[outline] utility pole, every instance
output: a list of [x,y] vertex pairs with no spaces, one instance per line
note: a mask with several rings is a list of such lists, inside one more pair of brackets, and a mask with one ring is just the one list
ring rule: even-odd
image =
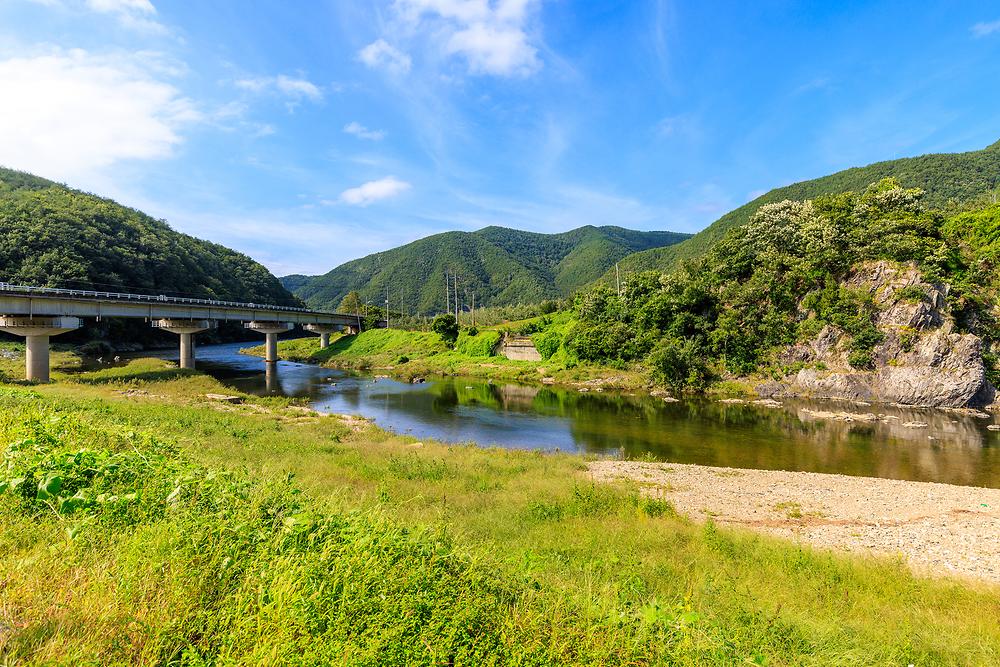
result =
[[459,307],[458,286],[457,273],[452,277],[454,278],[455,312],[456,323],[458,323],[459,317]]
[[446,313],[450,313],[451,308],[450,307],[450,294],[449,275],[447,271],[445,273],[446,297]]
[[473,290],[472,297],[472,326],[475,327],[475,293]]
[[389,328],[390,315],[389,308],[390,303],[389,298],[389,288],[387,282],[386,289],[386,297],[385,301],[386,307],[386,328]]
[[616,271],[616,278],[617,294],[620,299],[621,296],[621,286],[620,282],[619,265],[617,261],[615,265]]

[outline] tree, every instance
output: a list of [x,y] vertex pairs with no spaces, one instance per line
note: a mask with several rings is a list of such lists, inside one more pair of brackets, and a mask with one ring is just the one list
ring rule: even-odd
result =
[[349,314],[359,313],[362,309],[362,304],[359,293],[355,290],[352,290],[345,295],[338,307],[338,312]]
[[434,318],[432,325],[432,330],[441,336],[443,340],[451,344],[457,340],[459,332],[459,326],[454,316],[449,314],[442,314]]

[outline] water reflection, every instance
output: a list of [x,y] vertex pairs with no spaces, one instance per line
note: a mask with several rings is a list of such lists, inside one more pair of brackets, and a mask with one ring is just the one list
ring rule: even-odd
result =
[[[600,454],[622,454],[632,457],[649,456],[666,461],[737,467],[812,471],[1000,487],[1000,435],[985,428],[991,421],[948,412],[821,402],[790,401],[780,408],[697,400],[669,404],[653,397],[574,392],[555,388],[490,383],[462,378],[444,378],[416,386],[389,379],[358,376],[311,366],[281,362],[265,372],[263,360],[238,354],[239,344],[199,348],[199,367],[241,390],[253,393],[309,397],[315,409],[367,416],[386,428],[424,438],[507,447],[572,450]],[[847,422],[817,419],[813,411],[839,411],[885,415],[888,420]],[[926,427],[903,426],[915,422],[926,423]]]

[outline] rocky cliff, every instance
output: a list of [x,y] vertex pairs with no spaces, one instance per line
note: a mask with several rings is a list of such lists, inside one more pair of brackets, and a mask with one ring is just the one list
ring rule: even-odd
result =
[[820,398],[838,398],[931,407],[983,407],[994,403],[995,390],[988,380],[983,360],[983,342],[972,333],[958,333],[948,306],[949,285],[928,283],[915,267],[880,261],[858,265],[846,280],[845,286],[869,294],[878,310],[874,323],[883,337],[872,353],[873,370],[859,370],[848,363],[850,335],[829,324],[811,341],[793,346],[780,355],[783,363],[805,363],[805,367],[786,380],[782,387],[760,387],[761,393],[782,393]]

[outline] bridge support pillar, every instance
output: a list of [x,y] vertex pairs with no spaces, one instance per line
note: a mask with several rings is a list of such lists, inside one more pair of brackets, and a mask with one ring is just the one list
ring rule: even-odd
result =
[[152,322],[153,327],[162,329],[180,335],[180,347],[179,364],[180,368],[189,369],[195,369],[195,349],[194,334],[202,332],[216,326],[216,322],[209,320],[160,319]]
[[328,347],[331,333],[338,331],[341,328],[335,325],[321,324],[306,324],[303,328],[308,331],[319,334],[320,338],[320,348],[324,349]]
[[268,363],[275,363],[279,360],[277,348],[278,334],[290,331],[294,328],[294,324],[285,322],[271,322],[254,321],[243,324],[245,328],[265,334],[265,361]]
[[26,380],[38,382],[50,382],[49,358],[49,349],[50,337],[74,330],[81,326],[80,319],[73,317],[0,317],[0,331],[26,338]]

